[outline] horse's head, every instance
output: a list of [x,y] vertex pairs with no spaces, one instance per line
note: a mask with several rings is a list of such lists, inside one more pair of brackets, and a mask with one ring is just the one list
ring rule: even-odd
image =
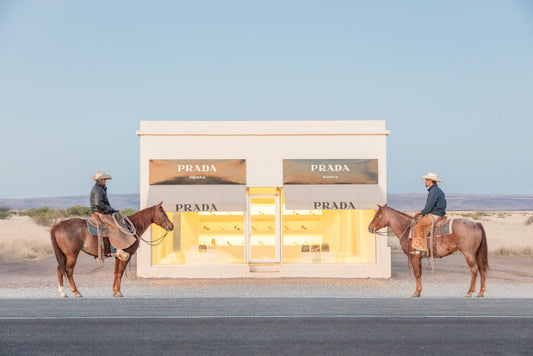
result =
[[370,223],[368,227],[368,231],[371,233],[375,233],[379,230],[387,226],[389,222],[389,221],[386,208],[387,208],[387,204],[386,203],[383,207],[378,204],[378,209],[373,219]]
[[173,224],[168,217],[162,205],[163,202],[161,202],[155,207],[156,211],[153,223],[154,223],[163,228],[168,232],[173,230],[174,229],[174,225]]

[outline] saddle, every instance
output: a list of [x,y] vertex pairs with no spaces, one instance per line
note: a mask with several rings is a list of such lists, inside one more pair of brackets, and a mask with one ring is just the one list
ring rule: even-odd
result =
[[453,219],[449,219],[445,216],[443,216],[434,221],[431,231],[433,232],[432,236],[439,237],[452,233],[452,226],[451,221],[452,223]]
[[[439,217],[436,220],[431,214],[430,216],[432,220],[432,225],[428,232],[427,241],[429,256],[425,256],[430,259],[432,269],[434,272],[434,249],[438,239],[445,235],[453,233],[452,228],[452,223],[454,219],[449,219],[445,216]],[[413,235],[414,226],[416,223],[416,219],[414,219],[411,224],[409,238],[412,239]]]
[[[448,219],[447,216],[443,216],[436,219],[436,221],[431,215],[432,221],[432,225],[428,232],[427,238],[437,237],[441,237],[445,235],[453,233],[452,225],[453,219]],[[410,240],[413,236],[413,229],[416,223],[416,219],[411,222],[411,226],[409,236]]]
[[104,255],[110,251],[110,244],[116,248],[122,250],[126,249],[136,242],[134,227],[132,232],[132,226],[118,226],[117,223],[120,222],[128,221],[118,213],[112,214],[118,216],[106,215],[95,212],[86,220],[89,233],[98,238],[98,260],[103,261],[104,259]]

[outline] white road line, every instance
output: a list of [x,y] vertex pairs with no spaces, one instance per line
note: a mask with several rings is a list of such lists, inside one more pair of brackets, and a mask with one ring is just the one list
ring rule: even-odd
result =
[[312,318],[317,319],[334,318],[338,319],[361,318],[368,318],[383,319],[387,318],[404,319],[425,318],[448,319],[498,319],[502,318],[525,319],[533,319],[533,315],[485,315],[481,316],[477,315],[411,315],[407,316],[359,315],[355,316],[337,315],[324,315],[320,316],[312,315],[276,315],[272,316],[252,315],[243,315],[217,316],[207,315],[205,316],[89,316],[85,317],[77,316],[68,317],[52,316],[40,317],[36,316],[22,317],[0,317],[0,320],[63,320],[104,319],[229,319],[246,318],[251,319],[255,318],[260,319],[272,319],[291,318],[295,319]]

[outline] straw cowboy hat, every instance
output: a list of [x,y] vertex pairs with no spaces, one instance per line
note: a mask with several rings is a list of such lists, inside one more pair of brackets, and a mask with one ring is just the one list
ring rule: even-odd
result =
[[424,176],[420,178],[423,179],[427,179],[431,180],[435,182],[442,182],[441,179],[438,178],[437,174],[430,172],[429,172]]
[[91,180],[95,181],[102,180],[112,179],[112,177],[111,176],[106,174],[102,171],[100,171],[96,173],[91,177]]

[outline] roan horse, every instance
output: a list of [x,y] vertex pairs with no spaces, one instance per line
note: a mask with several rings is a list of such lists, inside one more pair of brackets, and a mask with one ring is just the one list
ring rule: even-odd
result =
[[[462,252],[471,271],[471,285],[465,296],[470,297],[475,290],[476,286],[477,273],[479,272],[480,278],[480,291],[477,297],[483,297],[485,290],[485,277],[488,267],[488,258],[486,236],[483,226],[479,223],[466,219],[458,218],[453,220],[452,233],[434,238],[433,256],[441,258],[449,255],[458,250]],[[421,281],[422,269],[421,256],[409,254],[412,250],[409,235],[412,222],[414,218],[391,208],[386,205],[380,206],[368,227],[369,232],[374,233],[383,228],[388,226],[399,239],[400,244],[404,252],[408,257],[413,267],[414,274],[416,279],[416,289],[412,297],[419,297],[422,290],[422,285]]]
[[[59,287],[59,291],[62,297],[66,297],[63,285],[63,276],[67,275],[70,287],[76,297],[82,297],[75,284],[73,277],[73,272],[80,250],[95,257],[98,257],[98,238],[89,233],[86,220],[79,218],[71,218],[58,223],[53,226],[50,233],[53,247],[58,264],[57,270]],[[125,262],[115,258],[114,279],[112,288],[114,297],[122,297],[120,289],[121,285],[121,281],[125,268],[138,248],[140,236],[146,231],[150,224],[154,223],[167,230],[167,232],[173,230],[174,226],[167,216],[162,206],[162,201],[160,204],[144,209],[128,217],[133,224],[136,230],[136,242],[124,251],[131,253],[129,257]]]

